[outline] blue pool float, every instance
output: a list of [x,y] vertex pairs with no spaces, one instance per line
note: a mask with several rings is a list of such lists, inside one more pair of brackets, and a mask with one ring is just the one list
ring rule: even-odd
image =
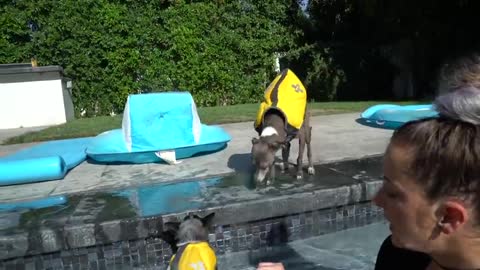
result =
[[0,158],[0,186],[29,183],[53,180],[63,179],[67,172],[78,165],[86,159],[86,149],[92,137],[86,138],[82,138],[59,140],[44,142],[21,150],[12,154]]
[[[88,157],[96,162],[109,164],[122,163],[137,163],[174,162],[178,159],[188,158],[198,154],[222,150],[232,138],[221,127],[204,125],[200,121],[193,98],[189,92],[163,92],[161,93],[133,94],[128,97],[123,116],[122,128],[108,131],[100,134],[93,139],[87,148],[86,152]],[[170,159],[166,156],[170,155]]]
[[360,123],[372,127],[394,130],[398,128],[407,122],[420,119],[434,117],[439,117],[432,104],[414,105],[409,105],[379,104],[370,107],[361,113]]

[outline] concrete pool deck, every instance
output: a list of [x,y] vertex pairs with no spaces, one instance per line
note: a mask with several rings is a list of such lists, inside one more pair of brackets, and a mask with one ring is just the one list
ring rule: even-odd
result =
[[[10,186],[0,187],[0,202],[8,202],[32,199],[58,195],[65,195],[90,191],[114,189],[120,189],[140,185],[196,179],[225,174],[247,172],[250,167],[250,160],[251,138],[256,136],[252,121],[221,125],[233,138],[226,148],[216,153],[185,159],[179,165],[153,164],[125,165],[102,165],[92,164],[86,161],[69,172],[64,179],[60,180]],[[327,162],[362,158],[367,156],[378,155],[383,153],[393,131],[363,126],[355,121],[358,117],[358,113],[341,114],[312,117],[312,140],[313,160],[316,165]],[[14,145],[0,146],[0,156],[19,150],[33,144]],[[290,158],[291,163],[295,165],[298,151],[298,144],[296,140],[292,142]],[[304,160],[307,160],[305,152]]]

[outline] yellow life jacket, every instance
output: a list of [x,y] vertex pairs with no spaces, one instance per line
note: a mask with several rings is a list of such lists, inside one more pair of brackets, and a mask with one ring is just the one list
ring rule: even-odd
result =
[[307,94],[306,89],[298,77],[289,69],[284,69],[270,84],[264,93],[264,100],[260,105],[254,125],[255,128],[259,134],[262,128],[262,123],[266,112],[271,109],[277,109],[282,113],[286,120],[286,131],[289,137],[295,136],[302,125],[304,120],[307,102]]
[[[177,254],[173,255],[170,261],[169,265],[168,270],[215,270],[217,262],[215,252],[210,246],[208,242],[197,242],[193,243],[189,243],[185,245],[179,247]],[[178,259],[175,257],[178,256]]]

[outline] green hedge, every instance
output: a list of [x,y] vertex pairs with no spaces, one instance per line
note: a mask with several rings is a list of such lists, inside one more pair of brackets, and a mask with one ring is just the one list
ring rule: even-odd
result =
[[[65,0],[61,1],[43,0],[0,1],[0,63],[29,62],[34,55],[40,65],[59,65],[63,67],[66,76],[72,78],[74,83],[73,96],[77,117],[83,109],[87,116],[108,114],[112,112],[118,113],[122,111],[128,94],[144,92],[182,90],[191,91],[198,105],[203,106],[256,102],[274,75],[274,53],[280,52],[288,53],[295,45],[295,35],[299,35],[292,26],[291,12],[294,1],[271,0],[267,1],[244,0],[240,1],[179,1],[123,0]],[[38,24],[38,30],[33,33],[28,26],[29,20]]]

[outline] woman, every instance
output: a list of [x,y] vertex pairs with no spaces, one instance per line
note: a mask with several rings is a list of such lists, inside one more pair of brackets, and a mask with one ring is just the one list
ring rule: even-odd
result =
[[441,91],[446,94],[438,97],[434,104],[441,117],[434,119],[427,119],[409,123],[395,132],[387,149],[384,161],[384,184],[374,199],[375,203],[384,209],[386,219],[390,221],[392,234],[383,242],[377,257],[376,270],[391,269],[480,269],[480,165],[480,75],[480,57],[474,53],[445,66],[442,70],[440,84],[446,87]]
[[[373,201],[384,210],[386,219],[390,222],[391,236],[385,240],[378,255],[376,269],[392,269],[402,263],[412,262],[407,269],[480,269],[480,115],[480,90],[469,85],[436,99],[435,105],[440,114],[439,118],[422,120],[408,123],[394,133],[386,152],[384,162],[384,184]],[[399,255],[403,253],[409,257]]]
[[[394,132],[384,157],[384,182],[374,199],[375,204],[384,209],[385,216],[390,224],[391,235],[383,242],[377,257],[376,270],[391,269],[420,269],[424,270],[447,269],[480,269],[480,90],[470,84],[457,84],[457,88],[438,98],[434,103],[441,117],[409,122]],[[282,264],[265,263],[258,266],[258,270],[283,270]]]

